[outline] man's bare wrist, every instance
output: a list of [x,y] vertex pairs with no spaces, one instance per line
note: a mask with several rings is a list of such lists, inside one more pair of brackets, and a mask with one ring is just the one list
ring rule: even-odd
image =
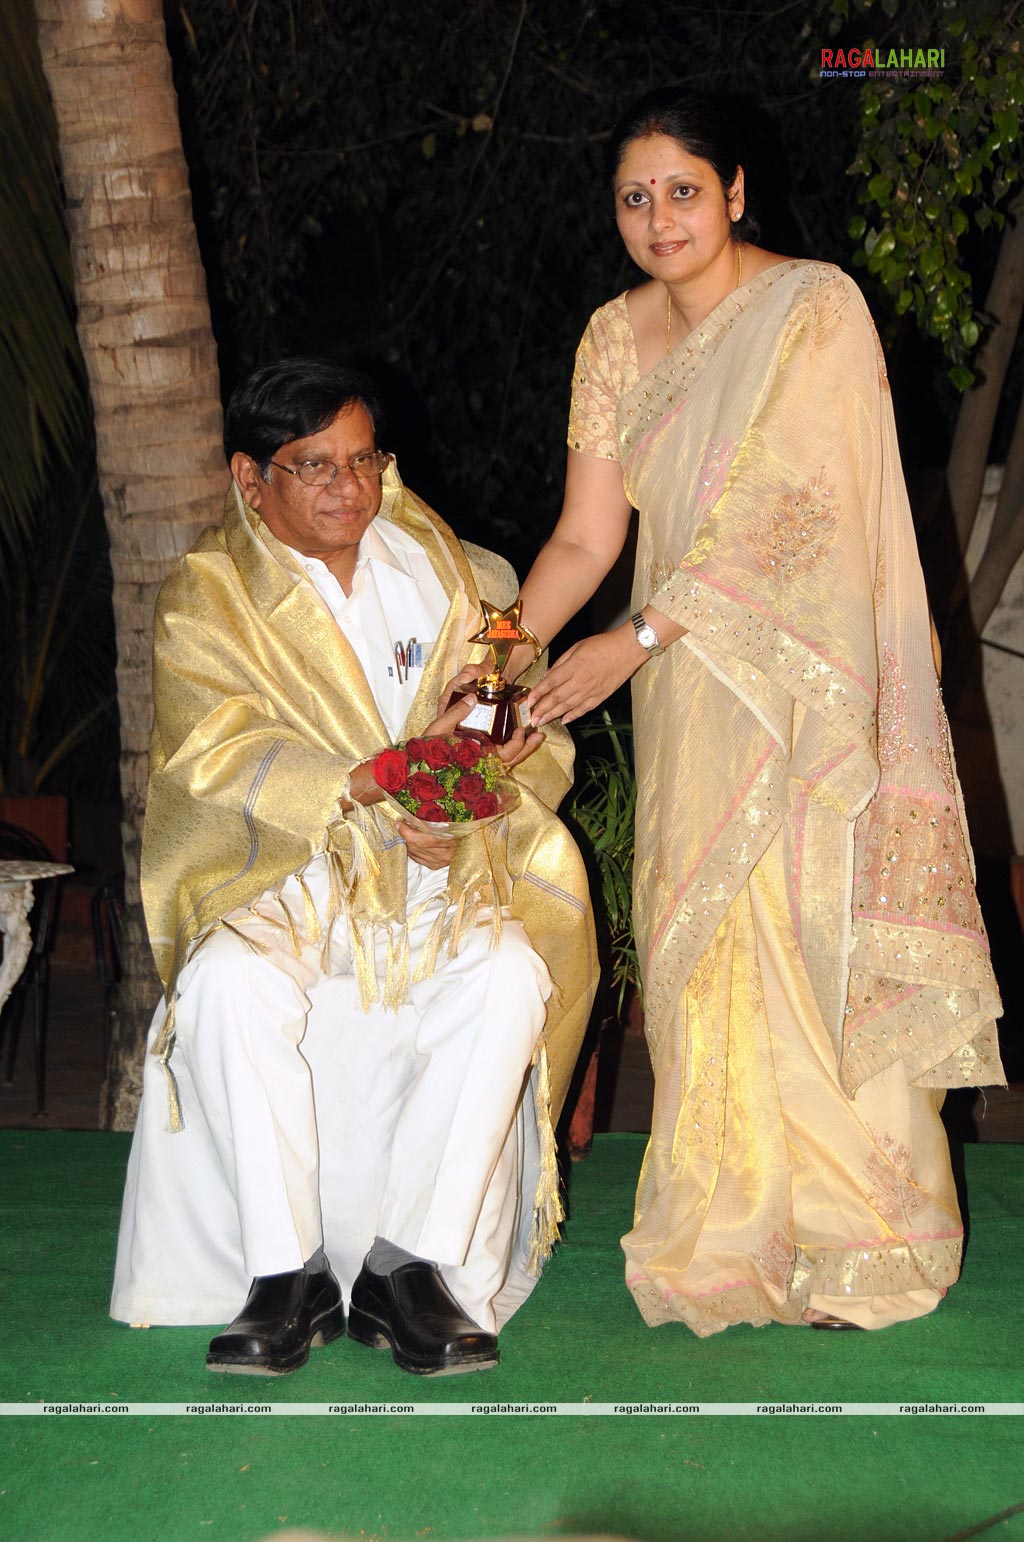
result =
[[383,795],[373,776],[373,761],[366,761],[353,768],[349,778],[348,799],[349,805],[356,802],[365,807],[382,801]]

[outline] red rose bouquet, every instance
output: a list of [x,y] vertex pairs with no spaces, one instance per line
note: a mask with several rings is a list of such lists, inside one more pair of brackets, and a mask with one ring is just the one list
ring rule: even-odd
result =
[[410,739],[404,744],[382,751],[373,762],[373,775],[388,804],[410,822],[422,828],[445,826],[444,834],[463,835],[510,812],[521,800],[516,783],[488,744],[472,738],[436,737]]

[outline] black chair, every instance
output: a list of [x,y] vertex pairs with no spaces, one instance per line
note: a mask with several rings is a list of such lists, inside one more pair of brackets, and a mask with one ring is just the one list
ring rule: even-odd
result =
[[[50,949],[52,945],[56,910],[56,878],[46,878],[33,881],[33,904],[28,917],[32,940],[29,959],[0,1016],[5,1053],[4,1076],[7,1084],[12,1083],[26,997],[31,993],[33,1001],[33,1029],[37,1116],[45,1113],[46,1044]],[[0,860],[54,861],[43,840],[20,827],[0,820]]]
[[97,888],[91,903],[91,917],[96,963],[104,994],[104,1017],[103,1044],[105,1073],[108,1066],[118,991],[123,977],[124,875]]

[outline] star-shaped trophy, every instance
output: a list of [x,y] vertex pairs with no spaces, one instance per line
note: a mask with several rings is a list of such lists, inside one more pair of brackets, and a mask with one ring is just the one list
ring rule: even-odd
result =
[[536,658],[542,650],[537,637],[520,622],[520,603],[519,598],[504,610],[485,600],[481,602],[486,625],[468,641],[488,646],[494,669],[479,679],[475,688],[478,703],[456,729],[456,733],[472,736],[485,736],[498,745],[505,744],[518,727],[527,728],[530,722],[529,711],[526,704],[527,688],[505,681],[502,672],[513,649],[523,643],[532,645]]

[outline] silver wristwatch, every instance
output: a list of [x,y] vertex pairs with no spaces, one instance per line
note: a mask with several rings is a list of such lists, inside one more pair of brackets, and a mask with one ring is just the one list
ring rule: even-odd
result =
[[647,622],[642,614],[638,612],[630,618],[635,631],[637,640],[644,649],[652,656],[660,656],[665,650],[661,645],[655,629]]

